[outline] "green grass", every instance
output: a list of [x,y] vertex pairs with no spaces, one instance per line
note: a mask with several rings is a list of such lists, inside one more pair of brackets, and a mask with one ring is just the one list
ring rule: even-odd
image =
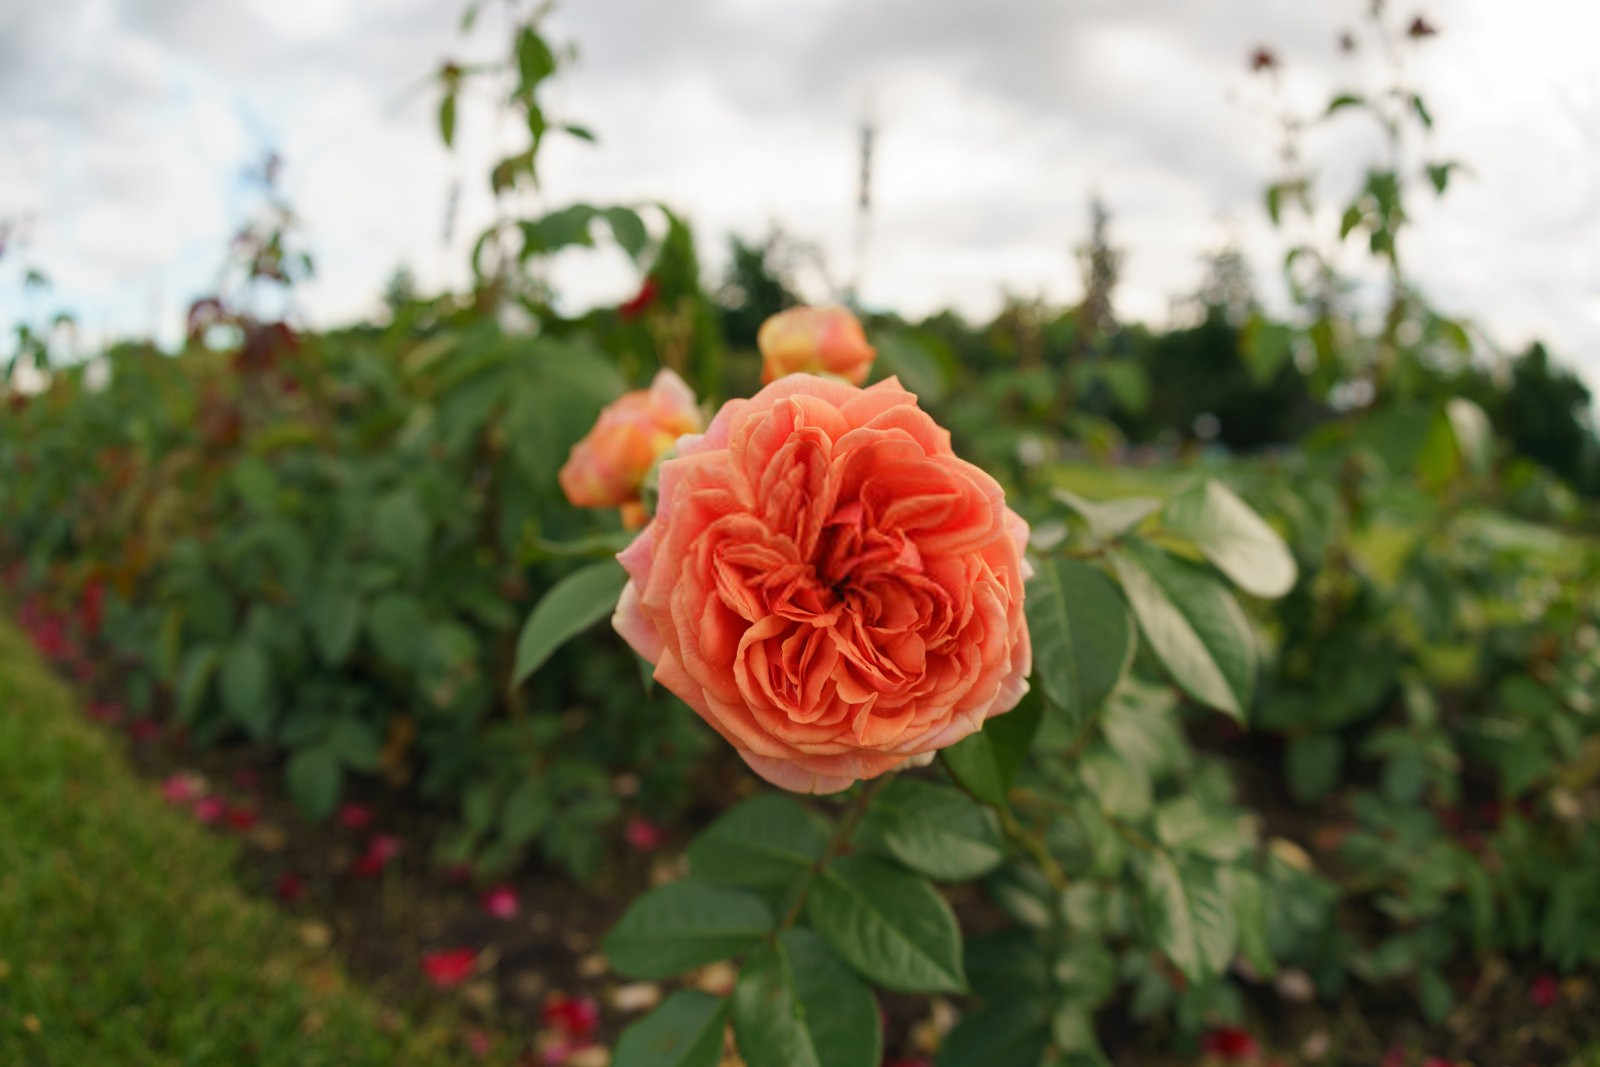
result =
[[14,626],[0,618],[0,1064],[28,1067],[110,1065],[279,1065],[452,1064],[466,1059],[443,1017],[424,1027],[398,1020],[349,983],[329,956],[305,949],[290,918],[239,891],[229,874],[235,846],[167,806],[152,786],[135,778],[108,737],[80,719],[71,694],[45,671]]

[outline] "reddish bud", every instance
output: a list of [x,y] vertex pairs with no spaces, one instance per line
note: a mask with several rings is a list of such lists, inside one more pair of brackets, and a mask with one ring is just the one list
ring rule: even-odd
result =
[[513,918],[519,913],[519,899],[514,889],[506,885],[500,885],[489,890],[482,896],[482,904],[486,912],[496,918],[508,920]]
[[625,838],[629,845],[639,852],[650,852],[660,847],[664,836],[662,830],[655,824],[641,817],[633,817],[627,824],[625,830]]
[[654,276],[647,276],[635,296],[618,306],[618,313],[623,320],[632,321],[642,316],[655,302],[659,294],[659,285]]
[[219,821],[225,813],[227,807],[221,799],[213,796],[201,797],[194,805],[193,812],[198,821],[205,824],[213,824]]
[[598,1005],[592,997],[569,997],[556,992],[546,1000],[541,1014],[544,1025],[558,1029],[566,1036],[580,1042],[587,1042],[597,1030],[599,1022]]
[[471,977],[476,970],[478,955],[476,951],[465,948],[429,952],[422,957],[422,967],[430,981],[438,988],[448,988],[458,985]]
[[370,825],[373,820],[373,814],[370,808],[352,803],[343,805],[340,809],[338,815],[338,820],[341,826],[353,830],[361,830]]
[[1229,1060],[1240,1061],[1253,1058],[1259,1054],[1260,1046],[1253,1034],[1241,1027],[1221,1027],[1207,1033],[1202,1040],[1202,1048],[1206,1053],[1218,1055]]

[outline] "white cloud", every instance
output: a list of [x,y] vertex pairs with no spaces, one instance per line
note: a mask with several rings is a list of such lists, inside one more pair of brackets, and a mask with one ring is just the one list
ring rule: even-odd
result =
[[[571,0],[554,15],[553,34],[578,40],[581,63],[551,86],[551,109],[598,129],[600,146],[555,143],[544,158],[544,202],[664,199],[698,224],[704,263],[719,265],[726,233],[760,234],[774,221],[821,247],[836,281],[855,271],[855,126],[869,112],[880,124],[864,297],[915,314],[951,303],[976,316],[992,311],[1004,289],[1070,300],[1079,287],[1071,250],[1084,236],[1088,195],[1104,195],[1127,263],[1118,307],[1126,317],[1162,318],[1172,296],[1196,284],[1199,253],[1233,239],[1251,255],[1262,291],[1274,293],[1284,240],[1262,218],[1259,187],[1274,171],[1276,146],[1263,81],[1243,70],[1248,49],[1264,41],[1281,53],[1283,94],[1304,108],[1382,65],[1371,50],[1341,60],[1332,43],[1367,5],[1139,0],[1057,5],[1028,0],[883,0],[879,2],[740,0]],[[484,99],[464,100],[456,152],[443,151],[433,130],[436,91],[423,81],[444,55],[482,56],[500,49],[489,4],[479,39],[460,41],[453,6],[424,0],[253,0],[234,6],[190,0],[63,0],[13,14],[0,25],[0,139],[12,152],[0,175],[0,213],[35,213],[32,253],[58,281],[57,297],[109,332],[147,332],[155,300],[169,337],[187,301],[210,284],[227,236],[249,208],[238,174],[270,144],[284,153],[286,188],[300,209],[320,271],[298,300],[313,322],[334,322],[371,311],[388,271],[406,262],[430,285],[461,284],[471,237],[494,215],[484,177],[490,161],[517,141]],[[1600,13],[1559,0],[1436,0],[1440,38],[1406,51],[1406,74],[1426,91],[1439,121],[1425,157],[1461,156],[1474,167],[1441,204],[1417,203],[1405,262],[1444,308],[1474,317],[1509,347],[1541,334],[1600,383],[1600,81],[1589,59]],[[1321,225],[1382,140],[1345,121],[1306,139],[1312,159],[1323,163]],[[637,284],[620,256],[572,254],[553,271],[569,302],[615,301]],[[453,241],[440,239],[451,188],[460,188]],[[0,320],[23,310],[0,272]]]

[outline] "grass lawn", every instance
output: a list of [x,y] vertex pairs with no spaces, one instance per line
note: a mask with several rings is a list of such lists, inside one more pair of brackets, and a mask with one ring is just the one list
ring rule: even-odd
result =
[[229,874],[235,846],[167,806],[151,785],[134,777],[110,738],[79,717],[72,695],[45,670],[14,626],[0,618],[0,1064],[22,1067],[114,1065],[280,1065],[449,1064],[468,1061],[455,1027],[442,1017],[423,1027],[400,1019],[350,984],[330,956],[307,948],[290,918],[239,891]]

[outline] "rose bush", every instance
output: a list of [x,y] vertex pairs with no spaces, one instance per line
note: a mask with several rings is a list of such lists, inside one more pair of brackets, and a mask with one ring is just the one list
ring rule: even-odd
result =
[[855,316],[843,307],[802,307],[789,308],[767,319],[759,330],[756,342],[763,360],[762,383],[768,384],[786,375],[796,373],[824,373],[837,376],[857,385],[864,383],[876,356]]
[[662,465],[658,516],[619,557],[630,575],[614,620],[616,628],[655,669],[654,677],[692,707],[763,777],[784,789],[833,793],[961,740],[1016,704],[1026,691],[1032,656],[1023,608],[1027,527],[991,476],[954,455],[948,437],[893,378],[863,389],[813,375],[792,375],[723,407],[704,434],[679,440],[677,455]]

